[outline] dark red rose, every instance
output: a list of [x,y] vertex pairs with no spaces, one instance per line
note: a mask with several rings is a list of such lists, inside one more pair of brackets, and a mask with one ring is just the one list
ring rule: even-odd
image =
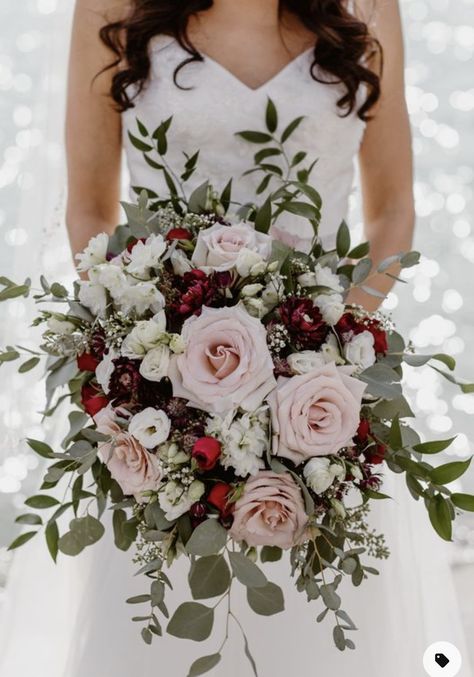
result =
[[388,350],[387,334],[385,330],[381,328],[381,324],[377,319],[372,319],[365,323],[365,329],[369,331],[373,335],[374,341],[374,349],[376,353],[381,354],[386,354]]
[[81,390],[81,402],[85,411],[92,417],[96,415],[97,413],[108,405],[109,401],[105,395],[92,383],[84,384]]
[[102,329],[98,329],[92,336],[89,352],[96,357],[99,362],[103,358],[107,351],[106,346],[105,339],[105,335]]
[[168,241],[177,240],[192,240],[192,234],[187,229],[183,228],[173,228],[167,233],[166,238]]
[[367,462],[372,465],[377,465],[383,463],[387,451],[387,447],[382,444],[377,444],[366,450],[365,454]]
[[214,507],[218,509],[222,516],[228,516],[230,513],[232,508],[228,504],[228,497],[232,490],[231,485],[223,482],[218,482],[211,489],[207,497],[207,502]]
[[81,355],[77,357],[77,364],[80,371],[87,371],[94,372],[100,361],[100,360],[96,358],[91,352],[86,352]]
[[221,443],[216,439],[212,437],[202,437],[195,442],[192,451],[192,456],[196,461],[200,469],[208,471],[214,468],[221,453],[222,449]]
[[122,357],[113,360],[114,368],[109,384],[109,397],[117,404],[125,404],[131,402],[136,396],[142,380],[139,370],[139,361]]
[[318,307],[309,299],[290,296],[281,304],[278,310],[281,321],[284,324],[297,348],[302,349],[316,349],[320,347],[325,340],[329,331],[329,327],[324,321]]
[[363,443],[367,442],[370,431],[370,424],[368,419],[361,419],[358,428],[356,436],[358,442]]
[[207,509],[205,504],[199,501],[191,505],[189,512],[190,512],[191,517],[195,518],[196,519],[202,519],[206,516],[207,512]]

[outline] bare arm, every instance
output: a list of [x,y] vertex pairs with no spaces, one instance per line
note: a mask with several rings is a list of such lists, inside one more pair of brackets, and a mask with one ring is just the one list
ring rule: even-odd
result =
[[[358,0],[366,17],[370,11],[375,23],[373,31],[382,45],[384,52],[384,69],[381,86],[382,96],[373,112],[373,119],[368,122],[359,157],[363,199],[364,228],[366,237],[371,243],[371,256],[375,264],[395,253],[409,250],[411,246],[415,219],[412,184],[413,176],[410,127],[404,95],[404,49],[398,0]],[[349,301],[360,304],[369,309],[376,309],[380,303],[379,299],[358,290],[350,294]],[[371,286],[386,294],[394,284],[387,276],[379,275],[369,281]],[[389,271],[397,274],[397,269]]]
[[103,231],[111,232],[117,224],[119,216],[121,137],[121,125],[120,114],[114,110],[113,102],[108,96],[114,71],[110,70],[100,76],[93,82],[94,78],[101,69],[113,60],[113,54],[101,43],[98,33],[101,27],[110,20],[117,20],[125,11],[125,0],[76,0],[69,65],[66,130],[67,165],[68,173],[68,194],[66,220],[73,254],[81,251],[92,236]]

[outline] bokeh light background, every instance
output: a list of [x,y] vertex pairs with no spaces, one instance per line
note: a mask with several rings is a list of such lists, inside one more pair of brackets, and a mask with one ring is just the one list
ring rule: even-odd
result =
[[[416,173],[417,247],[424,254],[420,265],[406,272],[407,285],[398,285],[385,304],[402,332],[409,335],[420,351],[445,351],[457,357],[459,375],[474,380],[474,216],[473,212],[474,90],[474,0],[402,0],[407,50],[407,100],[413,128]],[[67,42],[66,28],[72,0],[25,0],[0,5],[0,272],[17,279],[42,266],[53,276],[71,277],[71,263],[60,217],[63,199],[60,188],[64,185],[61,142],[61,125]],[[4,548],[14,533],[13,520],[27,495],[39,485],[38,458],[25,447],[23,437],[45,437],[38,413],[42,403],[41,373],[32,373],[27,385],[10,364],[0,367],[0,598],[11,558]],[[419,417],[417,428],[423,434],[443,438],[462,430],[448,454],[466,459],[474,449],[474,395],[463,395],[429,368],[407,371],[406,380],[410,400]],[[21,299],[0,308],[0,346],[31,341],[28,325],[32,304]],[[459,589],[465,590],[474,575],[474,521],[467,516],[457,528],[453,564]],[[472,600],[463,595],[466,626],[474,631]],[[360,233],[356,194],[351,225]],[[474,492],[474,469],[461,488]]]

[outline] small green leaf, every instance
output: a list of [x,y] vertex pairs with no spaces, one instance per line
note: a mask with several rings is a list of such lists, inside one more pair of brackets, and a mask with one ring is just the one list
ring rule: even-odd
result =
[[333,634],[334,642],[336,646],[340,651],[344,651],[346,647],[346,642],[344,632],[342,628],[338,625],[336,625],[333,630]]
[[54,458],[54,453],[51,447],[45,443],[41,441],[29,438],[27,441],[28,446],[39,455],[45,458]]
[[441,538],[447,541],[452,541],[452,527],[451,512],[447,500],[440,494],[438,494],[430,499],[428,505],[428,511],[431,523],[435,530]]
[[58,283],[53,283],[51,286],[51,293],[54,297],[59,298],[67,298],[68,296],[68,290],[62,285]]
[[324,603],[327,608],[334,611],[339,609],[341,604],[341,599],[335,591],[334,586],[335,585],[329,584],[327,585],[322,585],[320,588],[322,598]]
[[261,551],[260,558],[262,563],[269,562],[274,562],[279,561],[282,557],[282,549],[276,546],[263,546]]
[[400,260],[400,266],[403,268],[407,268],[412,267],[418,264],[420,259],[420,253],[416,251],[410,251],[402,256]]
[[431,479],[434,484],[443,485],[453,482],[464,474],[468,469],[471,463],[472,458],[465,461],[459,461],[447,463],[436,468],[431,472]]
[[42,519],[39,515],[32,513],[27,513],[19,516],[15,519],[15,523],[21,524],[34,525],[42,525]]
[[272,136],[267,133],[255,131],[249,131],[245,131],[239,132],[235,135],[239,136],[245,140],[252,143],[259,144],[266,143],[272,140]]
[[267,129],[272,135],[276,131],[278,124],[278,116],[276,108],[274,102],[269,97],[266,109],[266,117],[265,115]]
[[35,495],[25,500],[25,504],[30,507],[36,509],[47,509],[59,505],[59,501],[55,498],[47,495]]
[[467,494],[459,493],[455,493],[451,495],[451,499],[454,505],[458,508],[462,510],[474,512],[474,496]]
[[348,227],[345,221],[342,221],[337,232],[336,241],[336,247],[337,253],[340,258],[344,258],[350,250],[351,242],[350,232]]
[[31,532],[26,532],[17,537],[13,542],[9,545],[8,550],[12,550],[18,548],[26,543],[35,536],[39,532],[35,531],[29,531]]
[[389,441],[390,446],[393,450],[397,450],[401,449],[403,445],[401,432],[399,418],[397,414],[393,420],[390,430]]
[[194,661],[189,670],[188,677],[197,677],[200,675],[204,674],[213,668],[219,663],[221,659],[221,655],[218,653],[210,655],[204,656]]
[[59,548],[58,546],[59,542],[59,532],[58,527],[56,521],[50,521],[47,525],[45,531],[45,537],[48,550],[54,562],[56,562]]
[[282,133],[281,140],[282,143],[285,143],[289,137],[290,137],[300,124],[304,118],[304,116],[300,116],[295,119],[291,122],[289,124]]
[[147,645],[151,645],[152,641],[152,634],[149,628],[148,627],[144,627],[141,631],[141,635],[143,640]]
[[135,136],[129,131],[128,132],[128,136],[130,141],[134,147],[142,152],[148,152],[153,150],[153,146],[144,142],[140,139]]
[[269,581],[265,586],[254,588],[247,588],[247,598],[249,605],[256,614],[267,616],[282,612],[284,609],[284,600],[283,593],[280,587]]
[[452,444],[456,438],[454,437],[446,440],[433,441],[417,444],[413,446],[413,450],[418,453],[425,454],[436,454],[441,452]]
[[266,577],[256,564],[251,561],[247,556],[240,552],[229,552],[229,558],[235,578],[236,577],[244,586],[256,588],[265,586],[268,582]]
[[189,554],[200,556],[206,556],[218,553],[223,549],[227,541],[227,532],[217,520],[212,518],[207,520],[196,527],[186,545],[186,549]]
[[167,632],[175,637],[197,641],[203,641],[209,637],[212,630],[214,619],[214,613],[213,609],[196,602],[184,602],[176,610],[168,624],[167,628]]
[[221,595],[228,590],[231,578],[229,568],[226,561],[222,555],[213,555],[202,557],[194,561],[191,567],[189,575],[189,584],[194,599],[205,599]]
[[367,256],[370,250],[370,242],[363,242],[355,247],[351,250],[349,252],[347,256],[351,259],[359,259],[363,258]]
[[143,595],[138,595],[128,598],[126,601],[127,604],[133,604],[131,605],[147,603],[151,601],[151,596],[147,594],[141,594]]
[[357,263],[353,270],[352,275],[352,280],[353,284],[358,285],[362,283],[366,279],[370,273],[372,269],[372,260],[369,258],[363,258]]
[[19,373],[25,373],[31,370],[36,367],[39,363],[41,358],[37,357],[33,357],[21,364],[18,370]]
[[272,214],[272,203],[270,198],[267,198],[263,204],[257,212],[255,219],[255,229],[259,232],[267,234],[271,226]]

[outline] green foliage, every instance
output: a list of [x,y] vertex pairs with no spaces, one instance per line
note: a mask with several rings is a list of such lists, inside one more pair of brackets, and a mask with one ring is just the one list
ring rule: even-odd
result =
[[249,605],[255,613],[266,616],[273,615],[282,612],[284,609],[284,598],[281,588],[274,583],[268,581],[265,586],[251,587],[247,588],[247,598]]
[[214,619],[214,610],[200,603],[194,602],[183,602],[176,610],[168,624],[167,628],[167,632],[175,637],[197,641],[203,641],[209,637],[212,630]]
[[38,532],[36,531],[31,531],[23,533],[19,536],[9,545],[8,550],[12,550],[17,548],[23,545],[33,538]]
[[206,599],[221,595],[229,588],[231,578],[229,568],[223,555],[209,555],[211,556],[201,557],[193,562],[189,573],[189,584],[194,599]]
[[220,552],[225,546],[227,539],[227,532],[216,519],[211,518],[197,526],[186,545],[186,549],[189,555],[206,556],[216,554]]
[[69,525],[69,532],[66,532],[59,540],[59,550],[64,554],[71,556],[76,556],[86,547],[92,545],[100,539],[104,533],[105,529],[101,522],[88,514],[86,517],[73,519]]
[[210,655],[204,656],[200,658],[193,662],[188,673],[188,677],[197,677],[200,675],[204,674],[215,667],[219,663],[221,659],[220,653],[216,653]]
[[246,555],[241,552],[229,552],[229,558],[234,576],[245,586],[255,588],[266,586],[268,582],[266,577],[256,564],[251,561]]

